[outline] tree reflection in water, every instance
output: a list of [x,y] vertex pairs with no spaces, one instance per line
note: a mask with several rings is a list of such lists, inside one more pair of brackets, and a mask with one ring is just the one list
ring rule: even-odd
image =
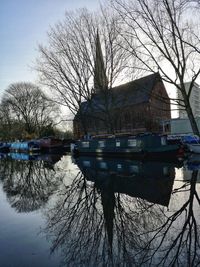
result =
[[[62,188],[57,195],[57,201],[54,207],[46,211],[47,223],[46,232],[48,237],[52,242],[52,252],[58,249],[62,249],[62,264],[68,266],[198,266],[200,257],[199,252],[199,215],[194,207],[200,206],[199,197],[196,187],[196,182],[198,171],[193,171],[191,181],[178,188],[173,191],[173,198],[177,197],[179,202],[183,199],[180,195],[185,194],[187,199],[173,212],[164,207],[160,200],[155,201],[155,197],[156,192],[152,191],[152,200],[150,200],[147,189],[153,185],[151,190],[156,187],[157,182],[162,193],[160,196],[166,199],[166,186],[172,190],[174,175],[175,177],[174,167],[171,166],[167,175],[159,177],[153,180],[153,174],[149,172],[151,178],[148,183],[148,176],[144,175],[136,174],[129,177],[110,172],[96,170],[96,174],[89,169],[80,168],[82,171],[78,173],[71,184],[67,186],[63,184]],[[144,193],[141,192],[144,187]]]
[[58,186],[61,182],[62,178],[57,175],[54,170],[46,167],[46,161],[40,160],[13,160],[9,158],[0,161],[0,178],[3,184],[3,188],[7,195],[8,200],[11,206],[17,210],[17,212],[30,212],[38,209],[42,207],[48,201],[50,196],[54,193]]

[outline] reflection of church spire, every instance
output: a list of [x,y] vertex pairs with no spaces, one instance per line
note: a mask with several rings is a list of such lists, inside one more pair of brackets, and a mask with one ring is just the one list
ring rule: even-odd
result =
[[105,227],[108,239],[109,245],[112,253],[113,232],[113,226],[114,214],[115,200],[115,196],[113,191],[112,180],[109,179],[109,181],[105,188],[101,189],[101,197],[103,209],[105,223]]
[[102,51],[100,41],[99,34],[97,30],[96,43],[96,55],[95,59],[94,74],[94,89],[95,93],[97,93],[108,88],[108,82],[107,78],[104,64]]

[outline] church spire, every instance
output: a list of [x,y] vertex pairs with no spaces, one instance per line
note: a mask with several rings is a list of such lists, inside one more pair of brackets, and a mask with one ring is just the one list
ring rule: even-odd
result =
[[99,34],[97,30],[96,41],[96,53],[94,71],[94,89],[95,93],[99,93],[100,91],[105,90],[108,88],[108,82],[104,65],[103,56],[100,41]]

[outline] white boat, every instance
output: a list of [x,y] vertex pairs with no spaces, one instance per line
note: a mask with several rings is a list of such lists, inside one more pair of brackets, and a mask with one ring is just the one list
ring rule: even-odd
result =
[[197,144],[187,144],[189,151],[191,152],[200,154],[200,143],[195,143]]
[[193,153],[197,153],[200,154],[200,140],[198,136],[194,135],[189,135],[187,136],[183,136],[181,139],[183,144],[185,144],[188,148],[189,151]]

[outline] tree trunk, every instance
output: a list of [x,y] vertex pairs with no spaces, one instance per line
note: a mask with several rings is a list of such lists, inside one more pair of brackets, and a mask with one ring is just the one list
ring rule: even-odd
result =
[[199,136],[200,134],[199,135],[199,130],[195,119],[191,108],[190,106],[186,108],[187,114],[190,121],[191,126],[194,134]]
[[182,93],[185,105],[186,105],[186,110],[188,117],[189,120],[191,125],[192,130],[194,134],[200,136],[198,127],[192,111],[191,105],[190,104],[189,99],[186,93],[182,91]]

